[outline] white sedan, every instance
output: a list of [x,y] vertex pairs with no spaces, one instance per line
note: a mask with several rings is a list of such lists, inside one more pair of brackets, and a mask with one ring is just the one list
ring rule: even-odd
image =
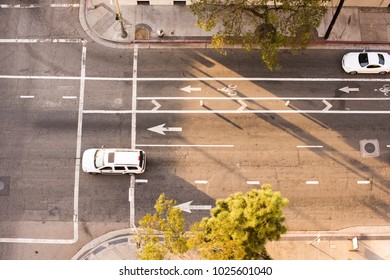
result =
[[342,60],[342,67],[344,71],[350,74],[365,73],[385,74],[390,72],[390,55],[385,52],[367,52],[352,52],[345,54]]

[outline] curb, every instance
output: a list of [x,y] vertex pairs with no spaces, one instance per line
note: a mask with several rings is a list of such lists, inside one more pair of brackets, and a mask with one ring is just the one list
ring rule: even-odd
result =
[[115,245],[121,243],[127,242],[131,242],[131,238],[134,234],[134,230],[130,228],[126,228],[128,229],[123,229],[110,232],[103,235],[91,241],[83,246],[70,260],[83,260],[87,259],[90,255],[99,253],[100,251],[104,250],[109,246]]
[[[82,27],[89,37],[95,42],[107,47],[119,49],[124,49],[133,48],[134,44],[138,44],[140,48],[147,49],[172,48],[170,47],[181,48],[188,48],[207,49],[212,47],[210,45],[211,41],[210,36],[203,40],[201,39],[192,40],[194,39],[185,39],[181,40],[175,39],[167,39],[167,37],[161,40],[134,40],[130,42],[112,41],[103,37],[90,26],[86,19],[87,8],[86,5],[86,1],[80,1],[79,16],[79,20]],[[354,49],[358,50],[367,49],[369,50],[378,48],[386,50],[390,50],[390,42],[380,42],[358,41],[329,41],[318,39],[312,41],[306,49]],[[234,46],[226,48],[237,49],[241,49],[241,46]],[[280,48],[283,49],[290,49],[288,48]]]

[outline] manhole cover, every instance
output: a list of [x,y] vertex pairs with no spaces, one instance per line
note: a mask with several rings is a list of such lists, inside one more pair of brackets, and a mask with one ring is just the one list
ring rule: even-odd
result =
[[371,143],[366,143],[368,144],[365,144],[364,148],[367,153],[373,153],[375,150],[375,145]]
[[149,38],[149,30],[145,28],[140,28],[136,30],[135,35],[135,39],[138,40],[148,40]]
[[363,139],[365,140],[360,140],[360,150],[362,157],[379,157],[380,155],[379,141],[376,139]]

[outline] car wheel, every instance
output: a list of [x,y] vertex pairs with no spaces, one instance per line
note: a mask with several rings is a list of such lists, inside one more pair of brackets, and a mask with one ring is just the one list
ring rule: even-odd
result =
[[387,73],[386,71],[383,71],[379,72],[379,74],[383,75]]
[[89,172],[89,174],[93,175],[97,175],[98,173],[93,172]]
[[357,74],[357,71],[353,71],[349,72],[349,74],[353,75]]

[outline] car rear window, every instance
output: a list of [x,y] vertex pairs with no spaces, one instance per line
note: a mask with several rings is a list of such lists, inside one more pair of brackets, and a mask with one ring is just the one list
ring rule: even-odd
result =
[[384,56],[382,54],[378,54],[379,60],[379,64],[384,65]]

